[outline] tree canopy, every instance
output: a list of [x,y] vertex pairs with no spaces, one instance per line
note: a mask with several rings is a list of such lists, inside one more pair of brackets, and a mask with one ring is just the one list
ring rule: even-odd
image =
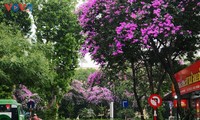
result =
[[[180,100],[180,91],[178,91],[178,86],[173,76],[174,73],[176,72],[174,68],[175,60],[179,60],[183,56],[190,54],[194,55],[195,51],[199,50],[199,12],[200,6],[198,0],[175,1],[153,0],[144,1],[138,0],[130,0],[126,1],[122,0],[88,0],[80,7],[78,12],[79,18],[79,22],[83,29],[82,33],[85,37],[85,42],[82,47],[82,54],[90,53],[93,59],[102,66],[105,66],[111,70],[125,70],[129,66],[132,70],[132,78],[134,82],[134,89],[136,86],[136,70],[143,59],[149,60],[152,65],[155,65],[151,63],[157,62],[162,65],[163,69],[169,74],[172,81],[175,86],[176,92]],[[191,58],[195,60],[194,56],[188,56],[185,58]],[[194,18],[192,21],[188,18]],[[193,26],[198,26],[197,28]]]
[[5,84],[4,85],[8,85],[10,90],[11,88],[10,94],[12,91],[13,85],[17,85],[22,83],[33,88],[41,87],[41,89],[44,84],[48,85],[54,78],[54,73],[51,68],[50,62],[49,61],[46,57],[44,52],[43,51],[40,47],[35,44],[36,45],[31,45],[26,39],[25,40],[19,31],[17,31],[17,32],[10,27],[6,27],[5,24],[0,24],[1,32],[1,40],[0,44],[1,48],[0,51],[1,55],[0,60],[1,81],[0,82]]
[[[185,2],[177,1],[170,1],[156,0],[143,2],[139,0],[130,0],[126,2],[122,0],[117,1],[113,0],[89,0],[80,7],[79,18],[79,22],[83,29],[83,33],[86,37],[85,43],[82,47],[83,54],[89,52],[92,56],[94,60],[101,64],[109,64],[105,62],[110,62],[109,57],[116,60],[119,55],[121,59],[118,61],[129,60],[130,62],[131,56],[136,53],[131,51],[137,51],[138,48],[144,50],[153,48],[153,44],[155,44],[158,50],[163,54],[170,54],[175,56],[182,55],[187,51],[186,46],[189,47],[193,46],[193,51],[197,50],[197,39],[191,39],[191,37],[197,37],[197,33],[199,32],[199,28],[193,30],[191,26],[186,27],[186,23],[189,23],[189,20],[184,20],[184,22],[179,22],[182,17],[189,13],[195,18],[193,21],[194,24],[198,25],[198,20],[199,18],[197,14],[199,9],[199,5],[197,1],[191,1],[189,0]],[[185,49],[181,49],[180,43],[184,44]],[[192,43],[188,44],[186,42],[186,40]],[[140,46],[137,47],[138,43]]]
[[[80,46],[82,42],[81,35],[79,35],[80,29],[74,11],[76,2],[71,0],[55,1],[34,1],[30,0],[22,1],[21,0],[13,1],[2,0],[0,3],[0,22],[3,23],[1,31],[2,31],[1,37],[6,37],[5,39],[1,39],[2,51],[6,57],[1,58],[3,62],[1,66],[2,72],[2,77],[7,79],[1,79],[2,81],[6,81],[5,84],[9,83],[11,87],[3,87],[11,89],[13,84],[20,84],[22,83],[32,90],[37,91],[46,91],[38,94],[43,98],[50,104],[54,101],[59,102],[55,100],[57,94],[60,97],[68,90],[69,84],[73,75],[78,62],[78,54]],[[13,10],[7,11],[4,5],[7,3],[10,5],[14,3],[18,3],[29,4],[33,5],[32,12],[27,10],[14,12]],[[10,48],[4,51],[3,50],[9,47]],[[28,43],[27,39],[31,39]],[[10,26],[7,31],[7,26]]]

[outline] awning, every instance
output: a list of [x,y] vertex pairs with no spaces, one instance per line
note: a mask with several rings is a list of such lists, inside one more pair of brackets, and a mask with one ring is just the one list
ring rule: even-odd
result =
[[164,101],[172,101],[173,100],[172,93],[173,92],[168,92],[170,93],[166,93],[162,99]]

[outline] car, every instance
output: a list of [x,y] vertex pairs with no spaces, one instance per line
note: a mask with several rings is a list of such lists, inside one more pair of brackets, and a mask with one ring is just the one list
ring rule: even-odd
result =
[[0,120],[25,120],[25,115],[23,114],[22,105],[15,100],[13,99],[0,99]]

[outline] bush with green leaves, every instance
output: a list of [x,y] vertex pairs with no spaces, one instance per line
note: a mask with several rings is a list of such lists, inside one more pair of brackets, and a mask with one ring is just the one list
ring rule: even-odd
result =
[[95,111],[91,108],[83,108],[79,113],[79,117],[82,119],[95,119],[93,118],[97,115],[93,112]]

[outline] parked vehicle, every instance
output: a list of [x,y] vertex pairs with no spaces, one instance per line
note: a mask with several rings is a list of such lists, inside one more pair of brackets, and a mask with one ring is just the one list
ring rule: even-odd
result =
[[19,104],[16,100],[10,99],[0,99],[0,120],[25,120],[25,114],[24,116],[22,108],[21,104]]

